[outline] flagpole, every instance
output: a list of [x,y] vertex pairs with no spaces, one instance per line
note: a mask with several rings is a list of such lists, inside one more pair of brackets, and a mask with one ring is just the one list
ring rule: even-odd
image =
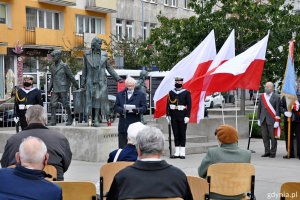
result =
[[[259,91],[257,90],[255,102],[254,107],[253,114],[251,122],[250,132],[249,134],[248,143],[247,150],[249,150],[250,144],[250,142],[252,134],[253,127],[255,114],[256,110],[257,102]],[[254,151],[253,152],[254,154]]]
[[238,114],[237,109],[237,88],[235,91],[235,103],[236,117],[236,129],[238,132],[238,128],[237,117],[237,112]]
[[223,101],[222,100],[221,106],[222,114],[223,124],[225,124],[224,113],[223,107],[224,109],[223,105]]
[[[291,127],[291,117],[288,117],[287,121],[288,119],[288,150],[287,154],[288,152],[287,157],[290,158],[290,139],[291,135],[290,137]],[[299,145],[298,143],[297,145]]]

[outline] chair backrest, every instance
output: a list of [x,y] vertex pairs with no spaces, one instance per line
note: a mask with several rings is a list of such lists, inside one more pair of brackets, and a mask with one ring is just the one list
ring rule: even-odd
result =
[[204,200],[205,198],[205,193],[206,195],[209,191],[209,186],[207,180],[200,177],[191,176],[187,176],[187,179],[192,193],[193,199],[200,200]]
[[[281,185],[281,189],[280,192],[281,198],[279,199],[284,200],[292,200],[299,199],[300,195],[300,182],[286,182]],[[299,195],[298,197],[298,193],[299,191]]]
[[[50,180],[48,181],[53,181],[57,180],[57,172],[56,168],[52,165],[46,165],[44,169],[42,170],[48,174],[49,174],[53,177],[52,178],[48,178],[48,177],[44,179]],[[11,165],[6,168],[14,168],[17,166],[15,165]]]
[[[139,200],[184,200],[183,199],[179,197],[175,197],[173,198],[150,198],[144,199],[144,198]],[[138,200],[140,199],[126,199],[129,200]]]
[[95,184],[91,182],[71,181],[54,181],[52,182],[60,186],[62,189],[63,200],[72,200],[76,199],[83,200],[96,200],[96,188]]
[[135,162],[131,162],[122,161],[118,162],[114,162],[105,164],[100,168],[100,198],[102,199],[106,194],[109,190],[115,175],[121,170],[128,166],[132,165]]
[[209,185],[209,193],[215,193],[228,196],[232,196],[239,195],[244,193],[251,192],[251,198],[255,197],[254,196],[255,169],[253,165],[249,163],[220,163],[214,164],[209,166],[207,174],[207,178]]
[[52,181],[56,181],[57,179],[57,169],[52,165],[46,165],[44,169],[42,170],[44,171],[48,174],[49,174],[53,177],[51,178],[46,178],[47,180]]

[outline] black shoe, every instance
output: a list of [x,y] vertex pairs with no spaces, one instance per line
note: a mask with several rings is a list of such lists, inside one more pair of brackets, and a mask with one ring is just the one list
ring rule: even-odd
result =
[[273,155],[268,156],[271,158],[275,158],[277,156]]
[[172,159],[176,159],[181,157],[179,156],[177,156],[173,155],[169,157]]
[[296,157],[294,155],[290,155],[288,158],[288,155],[286,155],[282,157],[285,159],[294,158]]
[[180,159],[185,159],[185,156],[180,156],[179,155]]
[[269,157],[271,155],[268,153],[264,154],[260,157]]

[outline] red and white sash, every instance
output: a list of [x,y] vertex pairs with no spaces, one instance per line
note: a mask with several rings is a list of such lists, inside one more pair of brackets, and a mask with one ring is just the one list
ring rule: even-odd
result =
[[278,116],[276,116],[276,112],[271,104],[266,98],[265,93],[262,95],[262,99],[263,103],[271,117],[277,122],[279,122],[279,126],[278,128],[274,128],[274,137],[276,138],[280,138],[281,132],[280,121],[280,117]]

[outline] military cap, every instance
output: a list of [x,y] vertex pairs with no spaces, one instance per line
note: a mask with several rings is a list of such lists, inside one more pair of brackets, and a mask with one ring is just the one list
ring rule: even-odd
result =
[[27,79],[32,80],[35,78],[31,75],[23,75],[23,80],[29,80]]
[[183,81],[183,78],[181,77],[175,77],[175,81]]

